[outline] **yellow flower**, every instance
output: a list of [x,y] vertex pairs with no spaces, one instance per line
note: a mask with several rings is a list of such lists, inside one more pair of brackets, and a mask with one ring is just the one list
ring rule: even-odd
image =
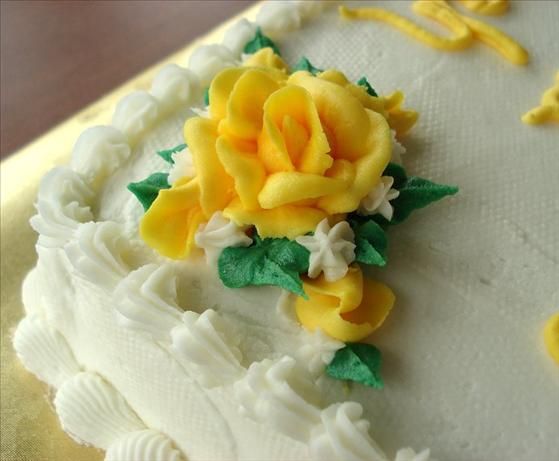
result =
[[242,67],[225,69],[214,78],[209,89],[210,119],[195,117],[186,121],[184,129],[185,140],[192,154],[196,172],[196,178],[183,179],[167,190],[161,191],[142,220],[140,231],[145,241],[165,256],[178,259],[187,256],[193,245],[193,236],[199,224],[219,210],[238,225],[255,225],[261,237],[287,237],[291,239],[314,230],[317,224],[327,216],[333,220],[356,209],[362,199],[379,180],[391,156],[391,127],[404,133],[415,121],[414,113],[400,110],[401,97],[386,99],[369,96],[364,89],[349,82],[341,72],[330,70],[316,76],[302,70],[289,76],[283,61],[268,48],[253,55]]
[[304,289],[308,296],[308,301],[299,296],[296,301],[296,312],[300,322],[307,328],[312,331],[319,328],[327,334],[341,341],[348,342],[357,342],[367,337],[382,324],[392,308],[395,300],[394,294],[386,285],[370,280],[364,280],[361,270],[358,266],[352,266],[343,278],[334,282],[327,282],[323,275],[314,280],[308,278],[304,283]]

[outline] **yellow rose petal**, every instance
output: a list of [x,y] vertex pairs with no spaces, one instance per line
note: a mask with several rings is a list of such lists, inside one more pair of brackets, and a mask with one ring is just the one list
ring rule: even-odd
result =
[[216,76],[212,81],[209,90],[209,110],[212,118],[216,120],[220,120],[226,117],[228,100],[230,96],[234,86],[238,80],[249,69],[243,68],[227,68],[216,75]]
[[269,68],[276,69],[283,71],[287,71],[288,67],[281,57],[274,53],[273,48],[267,47],[258,51],[250,56],[249,58],[244,61],[243,66],[248,66]]
[[225,170],[234,180],[234,187],[244,207],[249,210],[254,209],[259,209],[258,195],[264,185],[266,178],[266,174],[263,165],[254,153],[243,151],[240,149],[224,136],[220,136],[216,142],[216,149],[219,159]]
[[[288,164],[285,156],[290,154],[289,147],[283,138],[283,127],[288,116],[301,127],[305,129],[308,140],[303,151],[289,157],[289,163],[295,166],[300,171],[305,173],[322,174],[332,165],[333,158],[329,155],[330,147],[315,105],[310,94],[303,88],[292,85],[288,85],[270,96],[264,105],[264,129],[261,135],[259,147],[261,157],[269,172],[290,171],[282,166]],[[281,141],[278,141],[278,136],[281,136]],[[293,139],[289,145],[293,146]]]
[[295,172],[282,172],[269,175],[264,185],[258,196],[258,200],[261,207],[265,209],[269,209],[311,198],[315,198],[330,194],[336,194],[341,192],[347,187],[344,180],[317,175]]
[[255,225],[259,235],[263,238],[280,238],[285,237],[292,239],[305,234],[314,230],[320,221],[326,217],[325,213],[315,208],[300,206],[283,206],[269,210],[247,210],[239,200],[234,200],[223,212],[224,216],[230,219],[240,226],[249,225]]
[[361,200],[371,189],[379,179],[383,172],[391,157],[391,140],[389,127],[383,116],[370,110],[365,110],[369,120],[369,125],[364,132],[369,134],[365,138],[368,146],[365,154],[353,164],[355,171],[355,178],[343,193],[333,194],[324,197],[319,200],[318,206],[329,214],[345,213],[353,211],[358,207]]
[[301,323],[311,331],[319,328],[329,335],[341,341],[348,342],[355,342],[363,340],[382,324],[393,306],[395,298],[391,290],[383,284],[362,278],[361,269],[352,266],[345,277],[333,283],[326,282],[322,276],[315,280],[307,280],[304,284],[304,289],[308,296],[308,301],[301,297],[297,298],[295,307],[297,315]]
[[227,103],[227,114],[226,118],[227,130],[235,136],[243,139],[256,140],[262,129],[264,104],[271,94],[278,90],[280,87],[279,83],[268,73],[259,69],[249,69],[239,77],[234,86]]
[[186,257],[194,247],[194,235],[200,224],[205,221],[205,217],[199,205],[199,187],[197,179],[178,180],[172,188],[160,190],[156,199],[141,220],[139,230],[141,237],[148,245],[169,258],[178,259]]
[[365,135],[369,129],[369,121],[364,108],[360,101],[347,90],[339,85],[323,79],[315,77],[304,71],[300,71],[291,75],[288,80],[288,84],[297,85],[306,89],[311,95],[323,126],[328,137],[332,157],[350,160],[355,160],[362,156],[367,150],[367,141]]
[[232,198],[233,180],[227,173],[221,163],[216,152],[217,126],[215,121],[198,117],[187,119],[184,129],[185,140],[192,154],[200,189],[200,204],[208,219],[215,211],[222,210]]

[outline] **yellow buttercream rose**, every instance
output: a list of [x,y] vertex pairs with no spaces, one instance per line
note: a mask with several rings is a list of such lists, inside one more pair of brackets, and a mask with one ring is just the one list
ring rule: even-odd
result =
[[288,76],[284,61],[266,48],[253,55],[242,67],[225,69],[214,78],[209,89],[209,118],[195,117],[185,123],[184,136],[194,160],[196,177],[183,179],[172,185],[171,189],[161,190],[140,224],[141,235],[148,244],[164,255],[173,258],[185,258],[193,247],[194,234],[201,223],[207,220],[218,210],[238,225],[254,225],[261,237],[287,237],[291,239],[312,231],[322,219],[355,211],[362,199],[377,183],[391,156],[391,128],[404,133],[416,120],[415,112],[400,110],[401,94],[386,99],[372,97],[362,88],[349,82],[342,73],[331,69],[316,76],[302,70]]

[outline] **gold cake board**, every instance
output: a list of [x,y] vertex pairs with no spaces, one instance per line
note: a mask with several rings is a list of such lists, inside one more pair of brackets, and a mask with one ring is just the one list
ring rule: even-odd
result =
[[164,64],[173,62],[185,67],[189,56],[200,43],[220,43],[224,30],[242,16],[253,19],[259,6],[259,2],[242,13],[219,26],[211,32],[149,68],[12,155],[0,164],[1,241],[1,275],[0,322],[1,326],[0,375],[0,460],[5,461],[58,461],[62,460],[85,461],[103,460],[103,453],[99,450],[78,445],[63,432],[52,405],[53,391],[25,370],[15,355],[12,345],[13,330],[24,315],[21,299],[21,285],[26,274],[36,263],[35,243],[38,235],[29,226],[29,218],[35,213],[34,206],[40,179],[51,167],[69,162],[72,148],[80,133],[89,126],[109,124],[116,103],[124,96],[135,90],[149,88],[156,73]]

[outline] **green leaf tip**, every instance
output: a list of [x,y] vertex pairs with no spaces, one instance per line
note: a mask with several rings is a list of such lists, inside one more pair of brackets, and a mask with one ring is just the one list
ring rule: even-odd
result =
[[307,299],[299,274],[308,271],[309,257],[309,251],[299,244],[286,238],[277,239],[273,238],[262,239],[255,234],[253,244],[248,247],[230,247],[223,250],[218,261],[218,270],[220,278],[226,287],[237,288],[253,285],[259,286],[264,285],[273,285],[278,286]]
[[378,97],[378,94],[372,86],[371,86],[366,77],[362,76],[358,81],[357,84],[365,89],[369,95],[374,97]]
[[206,107],[210,105],[209,88],[209,87],[204,90],[204,103]]
[[323,72],[323,70],[318,68],[314,67],[311,63],[307,58],[303,56],[293,68],[293,72],[300,71],[305,71],[309,72],[313,75],[316,75]]
[[273,52],[279,56],[282,56],[277,46],[270,38],[263,34],[260,27],[258,27],[255,34],[254,38],[246,44],[243,50],[244,54],[253,54],[262,49],[267,47],[272,48]]
[[159,172],[151,175],[147,178],[138,182],[128,184],[127,189],[133,193],[143,206],[145,212],[148,210],[157,197],[161,189],[166,189],[170,188],[168,181],[168,174]]
[[185,149],[188,146],[185,144],[180,144],[180,145],[173,147],[174,148],[159,151],[156,153],[168,163],[172,165],[175,163],[173,158],[173,154],[177,153]]
[[372,345],[364,343],[347,343],[345,347],[336,351],[334,358],[326,368],[326,373],[333,378],[341,380],[346,380],[358,382],[364,385],[377,389],[382,389],[384,385],[380,372],[381,364],[381,351]]
[[358,263],[383,267],[387,264],[386,253],[388,244],[386,234],[382,227],[373,220],[372,217],[360,217],[357,215],[351,215],[348,220],[355,236],[355,259]]

